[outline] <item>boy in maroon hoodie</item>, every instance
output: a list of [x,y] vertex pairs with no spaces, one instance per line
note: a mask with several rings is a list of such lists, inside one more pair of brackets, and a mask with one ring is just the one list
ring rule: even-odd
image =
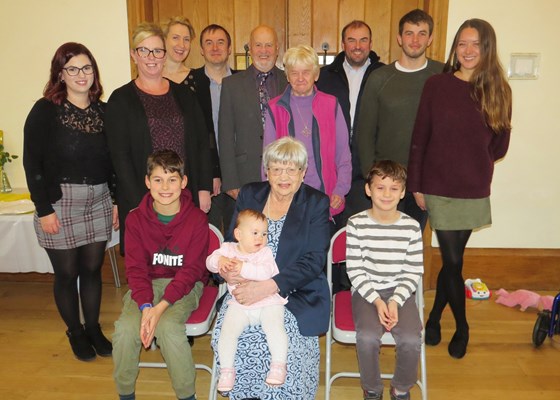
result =
[[182,160],[174,151],[162,150],[154,153],[148,158],[146,184],[149,190],[137,208],[132,210],[127,217],[125,231],[127,247],[125,262],[129,290],[124,297],[122,314],[116,323],[113,344],[114,377],[120,400],[135,400],[135,385],[138,374],[141,345],[149,347],[155,335],[168,369],[172,384],[178,399],[195,400],[195,370],[190,347],[185,332],[185,322],[198,304],[207,275],[205,263],[208,246],[208,224],[206,215],[193,204],[191,193],[185,189],[187,181]]

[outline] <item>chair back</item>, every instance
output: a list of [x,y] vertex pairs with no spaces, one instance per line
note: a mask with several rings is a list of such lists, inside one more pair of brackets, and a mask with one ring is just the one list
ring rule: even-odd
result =
[[[203,289],[203,293],[199,301],[199,305],[196,310],[193,311],[186,322],[187,326],[186,328],[189,336],[198,336],[207,333],[215,315],[215,307],[217,299],[224,293],[220,293],[220,287],[206,285]],[[213,225],[209,224],[209,231],[208,254],[209,255],[215,250],[219,248],[223,242],[223,237],[220,231]]]
[[223,235],[221,233],[218,228],[211,224],[209,224],[209,234],[208,251],[208,255],[212,254],[212,252],[219,248],[224,241]]
[[327,256],[327,278],[330,290],[332,296],[332,269],[334,264],[345,262],[346,258],[346,228],[344,227],[339,230],[335,233],[331,239],[330,245]]

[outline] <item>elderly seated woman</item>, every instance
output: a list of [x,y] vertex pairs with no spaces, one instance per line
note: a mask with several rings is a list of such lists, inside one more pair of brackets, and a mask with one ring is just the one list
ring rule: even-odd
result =
[[[252,183],[242,187],[237,200],[233,222],[237,219],[237,212],[249,208],[263,212],[268,220],[268,244],[271,248],[279,269],[279,274],[270,279],[262,281],[247,281],[234,276],[222,275],[229,283],[237,286],[233,293],[241,304],[250,305],[272,294],[278,293],[287,299],[284,320],[288,337],[287,379],[282,386],[270,386],[265,383],[270,363],[270,356],[265,335],[260,326],[249,326],[239,337],[235,363],[236,379],[234,387],[229,394],[231,400],[247,398],[272,399],[314,399],[319,383],[319,336],[328,329],[330,302],[329,288],[323,270],[329,243],[329,199],[325,194],[303,183],[303,179],[307,170],[307,153],[305,147],[300,141],[287,137],[273,142],[264,149],[263,163],[269,181]],[[220,311],[212,340],[212,345],[217,355],[217,344],[228,301],[227,297]]]
[[281,137],[290,136],[302,141],[308,152],[308,169],[304,179],[305,183],[327,194],[330,199],[331,217],[344,211],[344,199],[350,188],[352,171],[348,128],[341,108],[336,97],[317,90],[314,85],[318,78],[320,72],[318,56],[311,46],[300,45],[288,49],[283,58],[286,73],[289,84],[283,94],[273,99],[268,103],[269,109],[265,119],[264,146]]

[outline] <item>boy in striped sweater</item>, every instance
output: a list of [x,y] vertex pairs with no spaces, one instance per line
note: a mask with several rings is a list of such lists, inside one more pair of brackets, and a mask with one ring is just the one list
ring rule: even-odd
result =
[[397,205],[405,194],[406,170],[402,165],[392,161],[381,161],[374,164],[368,174],[365,187],[366,194],[371,198],[372,207],[351,217],[347,225],[347,270],[352,286],[352,307],[357,336],[357,352],[362,385],[365,400],[383,399],[383,383],[380,376],[379,353],[382,335],[388,330],[394,336],[396,344],[396,365],[390,391],[391,400],[411,398],[409,392],[417,379],[417,371],[420,354],[422,325],[419,316],[414,294],[423,273],[423,249],[420,225],[411,217],[397,210]]

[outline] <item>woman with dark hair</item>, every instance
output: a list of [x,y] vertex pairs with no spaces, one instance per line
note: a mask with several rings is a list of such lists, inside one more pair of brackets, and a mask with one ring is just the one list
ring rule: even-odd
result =
[[[86,362],[99,356],[111,356],[112,346],[103,334],[99,324],[99,316],[102,290],[101,273],[107,239],[111,238],[111,227],[118,230],[118,218],[116,209],[112,204],[108,183],[112,175],[112,167],[107,146],[103,120],[104,104],[99,100],[103,91],[96,61],[90,51],[82,44],[70,42],[60,46],[52,59],[50,77],[44,91],[44,97],[36,102],[26,120],[24,130],[24,166],[29,190],[36,209],[34,223],[39,243],[46,250],[54,270],[54,297],[59,312],[67,326],[67,335],[76,358]],[[81,324],[79,312],[80,300],[86,327]]]
[[437,345],[441,340],[440,317],[448,302],[456,322],[456,330],[448,347],[449,354],[455,358],[461,358],[465,355],[469,339],[469,326],[467,322],[465,306],[464,281],[462,276],[463,256],[467,242],[473,230],[491,224],[490,189],[495,162],[506,155],[510,138],[512,93],[497,55],[495,31],[488,22],[478,19],[472,19],[464,22],[457,32],[443,73],[429,78],[424,87],[416,119],[412,140],[408,168],[408,186],[420,208],[428,211],[431,227],[435,230],[441,251],[443,266],[438,276],[435,301],[426,326],[426,344]]

